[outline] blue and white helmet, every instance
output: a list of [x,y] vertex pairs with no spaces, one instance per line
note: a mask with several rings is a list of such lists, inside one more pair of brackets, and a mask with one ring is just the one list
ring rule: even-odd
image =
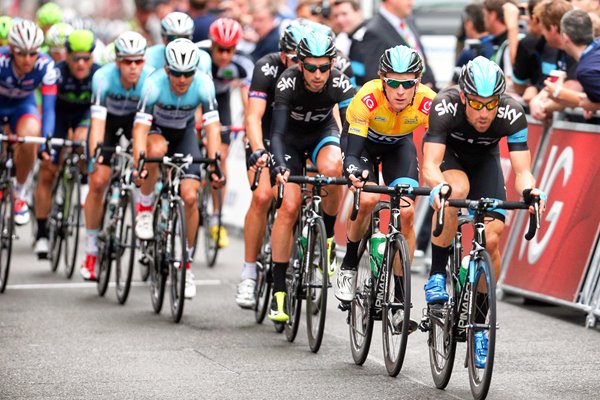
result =
[[194,70],[198,67],[200,59],[200,51],[197,47],[190,39],[180,38],[168,43],[165,49],[165,65],[168,69],[179,72],[186,72]]
[[140,34],[132,31],[128,31],[123,33],[116,38],[115,43],[115,54],[117,58],[130,57],[144,57],[147,46],[147,42],[145,38]]
[[21,20],[17,22],[13,20],[13,24],[10,30],[8,38],[10,46],[26,50],[36,50],[40,48],[44,41],[44,35],[42,30],[33,22],[29,20]]
[[506,87],[505,76],[500,67],[494,62],[479,55],[462,67],[458,81],[460,88],[464,93],[484,97],[498,96],[504,93]]
[[308,57],[315,57],[313,58],[326,57],[333,59],[336,55],[336,49],[334,44],[330,37],[320,32],[310,31],[300,40],[296,51],[299,59],[302,60]]
[[414,73],[417,77],[421,76],[423,69],[423,62],[418,52],[411,48],[403,45],[399,45],[394,47],[387,49],[380,58],[379,63],[379,73],[384,75],[388,73]]
[[176,36],[191,39],[194,31],[194,22],[190,16],[182,12],[171,12],[161,20],[161,33],[163,37],[172,36]]

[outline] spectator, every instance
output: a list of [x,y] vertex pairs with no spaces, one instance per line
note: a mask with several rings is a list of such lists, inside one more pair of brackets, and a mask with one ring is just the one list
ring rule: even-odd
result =
[[276,22],[276,12],[273,3],[269,2],[265,4],[253,5],[251,10],[252,18],[252,26],[259,37],[254,49],[251,54],[252,59],[256,62],[265,55],[279,51],[279,26]]
[[209,26],[217,19],[217,16],[209,11],[208,6],[208,0],[190,0],[189,14],[192,18],[194,22],[194,31],[192,39],[193,42],[197,42],[208,39]]
[[[135,0],[136,9],[135,16],[136,19],[139,24],[141,30],[140,34],[144,35],[149,44],[156,44],[162,42],[160,19],[165,16],[171,11],[165,13],[165,11],[173,8],[169,8],[169,0]],[[162,17],[157,16],[160,13]]]
[[331,6],[331,13],[330,17],[333,29],[336,34],[335,44],[337,49],[347,56],[349,55],[352,41],[352,36],[361,28],[365,25],[359,3],[355,0],[334,0]]
[[321,3],[321,0],[300,0],[297,5],[296,10],[296,18],[302,18],[311,20],[318,23],[324,23],[319,12],[317,12],[318,8]]
[[359,86],[378,77],[378,60],[386,49],[399,45],[405,45],[415,49],[421,56],[425,63],[425,68],[422,78],[422,82],[435,89],[435,80],[432,70],[427,64],[426,58],[414,23],[410,18],[412,11],[414,0],[382,0],[379,10],[367,24],[362,40],[353,42],[351,50],[352,67]]
[[506,51],[508,47],[508,31],[504,19],[503,5],[509,2],[516,5],[516,0],[484,0],[483,4],[484,8],[484,14],[485,28],[490,34],[494,36],[492,40],[495,49],[494,53],[490,59],[498,64],[505,73],[506,76],[512,76],[512,65],[510,61],[510,57],[509,52]]

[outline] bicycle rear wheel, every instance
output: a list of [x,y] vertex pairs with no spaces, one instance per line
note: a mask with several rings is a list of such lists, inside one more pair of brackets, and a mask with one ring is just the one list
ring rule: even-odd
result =
[[349,325],[350,343],[352,354],[355,364],[362,365],[367,359],[372,338],[374,321],[372,311],[373,285],[369,259],[370,249],[370,238],[371,234],[367,233],[360,243],[358,253],[360,262],[358,266],[355,296],[351,304],[349,316]]
[[261,260],[257,260],[256,266],[257,272],[257,276],[255,292],[256,302],[254,309],[255,313],[255,319],[258,324],[262,323],[266,315],[269,305],[270,297],[271,293],[272,279],[270,275],[271,273],[271,267],[268,262],[264,262]]
[[171,312],[174,322],[178,323],[181,319],[183,313],[185,296],[187,254],[186,243],[186,223],[182,200],[178,198],[172,201],[170,212],[171,227],[169,247],[167,254],[169,266],[171,307]]
[[[408,255],[408,247],[404,237],[400,234],[395,240],[389,243],[384,264],[385,274],[384,299],[382,307],[382,321],[383,351],[387,373],[391,376],[397,376],[402,367],[406,350],[409,332],[411,303],[410,290],[410,263]],[[403,285],[397,289],[394,277],[394,270],[397,265],[403,272]]]
[[14,230],[14,211],[13,190],[10,178],[4,181],[1,193],[2,197],[0,201],[0,294],[5,291],[8,279],[12,252],[12,246]]
[[65,247],[64,259],[65,263],[65,273],[67,278],[71,279],[73,275],[74,269],[77,262],[79,233],[80,229],[81,201],[81,192],[78,168],[75,166],[68,171],[69,177],[65,187],[65,193],[63,211],[62,229]]
[[[301,230],[298,224],[294,231],[294,244],[292,250],[292,256],[290,260],[290,265],[286,272],[286,282],[287,292],[286,301],[289,319],[284,325],[286,337],[289,342],[293,342],[297,334],[299,326],[302,306],[302,293],[303,271],[302,265],[303,261],[299,256],[297,248],[300,244],[300,239]],[[276,323],[276,331],[278,327]]]
[[328,277],[327,237],[324,223],[322,218],[317,218],[313,222],[307,247],[308,266],[305,286],[306,288],[306,317],[308,340],[311,351],[315,353],[318,352],[322,342],[325,326],[327,306],[327,295],[329,282]]
[[104,202],[104,208],[102,224],[99,230],[98,237],[97,285],[97,289],[100,296],[104,296],[108,287],[108,286],[112,264],[113,240],[113,226],[113,213],[116,212],[109,203],[112,195],[112,190],[119,190],[112,182],[106,194]]
[[[220,235],[222,226],[221,211],[221,204],[215,204],[214,205],[210,182],[207,182],[202,190],[203,209],[202,216],[202,221],[204,232],[204,242],[205,258],[208,266],[213,267],[216,262],[219,250]],[[216,195],[217,201],[220,202],[221,196],[221,189],[216,189]],[[211,233],[211,228],[215,229],[216,233],[214,237]],[[212,225],[211,224],[216,218],[216,224]]]
[[[496,302],[495,283],[493,267],[490,255],[485,250],[480,252],[476,260],[475,281],[472,288],[470,309],[474,311],[468,317],[469,326],[475,327],[467,330],[467,361],[471,391],[475,400],[484,399],[487,395],[491,383],[495,351],[496,325]],[[475,359],[475,334],[478,332],[484,332],[488,342],[487,349],[487,359],[483,368],[478,368]],[[481,303],[477,300],[478,296],[482,299]]]
[[[428,312],[430,327],[428,339],[429,355],[431,371],[435,386],[439,389],[444,389],[447,385],[450,379],[453,368],[457,343],[454,334],[455,305],[458,304],[459,293],[457,291],[455,277],[459,267],[454,256],[453,247],[451,247],[446,270],[447,277],[446,284],[446,289],[449,296],[449,301],[442,305],[428,305]],[[460,256],[457,256],[458,261],[460,262]]]
[[168,268],[164,254],[166,249],[165,236],[165,231],[166,221],[162,215],[161,201],[168,201],[159,198],[154,207],[153,216],[153,228],[155,235],[154,241],[149,248],[150,253],[148,257],[149,263],[148,270],[149,268],[150,295],[153,308],[156,313],[160,313],[163,305],[165,290],[165,285],[168,274]]
[[115,229],[115,274],[116,292],[117,298],[120,304],[125,304],[130,290],[134,266],[136,241],[135,228],[135,204],[133,191],[128,189],[124,189],[121,196],[117,213],[119,217]]

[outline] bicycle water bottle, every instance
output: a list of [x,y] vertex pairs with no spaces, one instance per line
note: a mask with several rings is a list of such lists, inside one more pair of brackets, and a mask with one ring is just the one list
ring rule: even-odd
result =
[[384,254],[385,250],[385,246],[386,236],[379,231],[371,235],[370,243],[371,245],[370,264],[372,273],[375,278],[379,277],[378,276],[380,267],[381,267]]
[[306,249],[308,237],[308,225],[305,225],[302,230],[299,252],[299,258],[301,259],[303,256],[304,250]]
[[457,291],[460,291],[460,287],[464,287],[466,276],[468,272],[470,256],[465,256],[461,261],[461,263],[459,273],[459,279],[460,285],[461,286],[457,285]]

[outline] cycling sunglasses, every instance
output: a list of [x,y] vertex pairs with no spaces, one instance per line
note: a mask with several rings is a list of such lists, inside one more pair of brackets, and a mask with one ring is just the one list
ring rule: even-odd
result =
[[396,89],[402,86],[405,90],[413,88],[418,82],[418,79],[402,80],[395,79],[384,77],[383,78],[384,82],[392,89]]
[[214,48],[220,53],[232,53],[235,51],[235,47],[227,47],[215,46]]
[[15,54],[24,57],[29,56],[33,57],[37,57],[39,55],[39,51],[37,50],[33,50],[29,51],[19,48],[14,48]]
[[465,94],[465,96],[470,107],[476,110],[480,110],[484,107],[488,110],[492,110],[498,107],[500,99],[498,97],[491,101],[487,103],[485,103],[475,100],[471,99],[467,96]]
[[144,59],[134,59],[123,58],[119,59],[120,62],[126,65],[136,64],[137,65],[142,64],[144,61]]
[[183,76],[187,78],[188,78],[194,75],[196,71],[194,70],[184,72],[176,71],[169,69],[169,74],[174,77],[177,78]]
[[72,55],[71,58],[74,63],[81,61],[87,62],[91,60],[91,55]]
[[331,63],[324,64],[320,65],[314,65],[309,63],[303,62],[303,66],[308,72],[313,73],[317,71],[318,70],[323,73],[327,72],[331,67]]

